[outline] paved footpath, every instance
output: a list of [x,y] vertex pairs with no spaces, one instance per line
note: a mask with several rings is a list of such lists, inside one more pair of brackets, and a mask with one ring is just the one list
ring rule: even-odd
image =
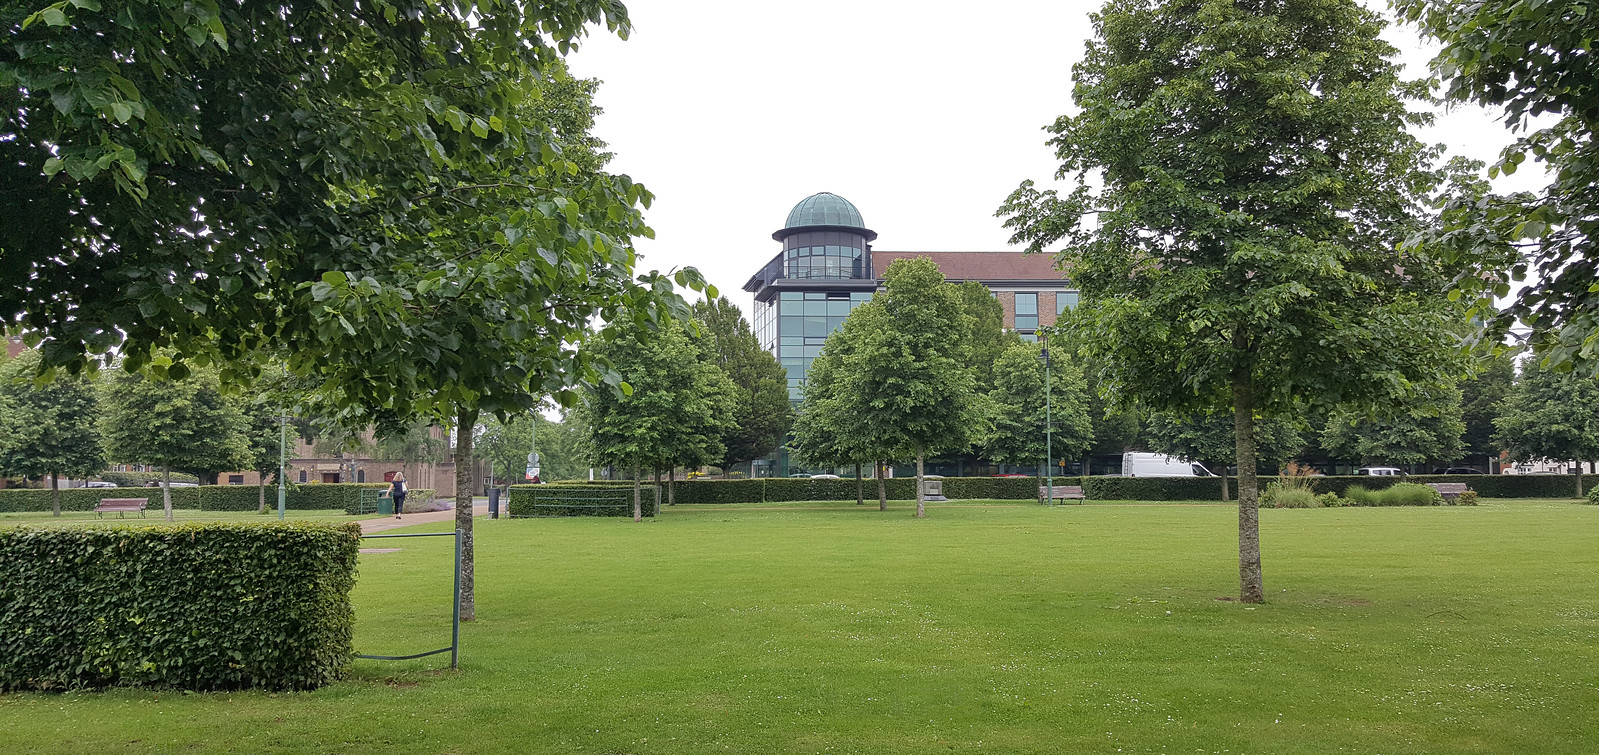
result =
[[[453,521],[455,514],[454,509],[444,511],[407,514],[401,519],[390,517],[368,519],[359,521],[363,534],[372,534],[400,528],[432,523]],[[486,517],[488,513],[486,498],[484,503],[475,503],[473,509],[474,517]]]

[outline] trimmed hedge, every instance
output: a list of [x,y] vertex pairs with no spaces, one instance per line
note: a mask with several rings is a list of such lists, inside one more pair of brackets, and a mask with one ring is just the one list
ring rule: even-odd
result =
[[351,590],[354,582],[360,530],[356,523],[209,523],[129,528],[99,525],[73,528],[17,527],[0,533],[0,691],[150,686],[202,691],[256,688],[272,690],[315,689],[345,677],[353,663]]
[[[218,485],[214,486],[176,487],[171,489],[174,508],[216,511],[255,511],[259,504],[259,489],[255,486]],[[319,483],[287,486],[286,508],[296,510],[321,510],[346,509],[358,502],[360,488],[385,488],[384,483]],[[77,488],[60,490],[62,511],[90,511],[104,498],[149,498],[149,510],[161,510],[161,489],[157,487],[127,487],[123,488]],[[47,489],[0,489],[0,513],[51,511],[51,491]],[[276,509],[276,485],[269,485],[267,492],[268,509]],[[408,500],[422,501],[421,494],[432,496],[431,490],[416,490]]]
[[[574,517],[578,516],[633,517],[632,482],[621,484],[609,481],[604,483],[521,485],[510,486],[507,502],[507,511],[511,517]],[[658,513],[653,485],[644,483],[641,487],[640,499],[642,516],[654,518]],[[602,505],[597,502],[551,500],[565,498],[582,499],[594,497],[597,492],[607,494],[621,494],[622,502]]]

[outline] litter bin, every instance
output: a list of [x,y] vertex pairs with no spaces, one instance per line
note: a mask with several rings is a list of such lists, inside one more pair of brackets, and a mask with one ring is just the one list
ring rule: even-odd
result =
[[488,495],[489,519],[496,519],[500,518],[499,514],[500,506],[500,489],[496,488],[489,488]]

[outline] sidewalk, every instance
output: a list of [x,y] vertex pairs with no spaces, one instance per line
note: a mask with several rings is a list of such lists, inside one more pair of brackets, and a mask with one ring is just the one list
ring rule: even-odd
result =
[[[390,530],[424,524],[453,521],[456,511],[452,509],[443,511],[412,514],[405,514],[402,520],[391,517],[368,519],[359,522],[363,534],[373,534]],[[486,517],[488,513],[486,498],[484,503],[474,503],[473,510],[474,517]]]

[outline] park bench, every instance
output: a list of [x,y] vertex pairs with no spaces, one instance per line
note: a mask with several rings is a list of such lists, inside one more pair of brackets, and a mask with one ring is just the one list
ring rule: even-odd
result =
[[1467,492],[1468,488],[1465,483],[1426,483],[1431,487],[1441,494],[1446,501],[1453,501],[1457,499],[1461,493]]
[[119,514],[119,518],[130,512],[138,512],[142,518],[148,502],[148,498],[103,498],[93,510],[99,517],[105,513],[114,512]]
[[[1040,486],[1038,495],[1041,503],[1049,503],[1056,499],[1061,500],[1085,500],[1085,495],[1082,486],[1070,485],[1053,486],[1052,490],[1044,486]],[[1051,496],[1050,500],[1046,501],[1046,496]]]

